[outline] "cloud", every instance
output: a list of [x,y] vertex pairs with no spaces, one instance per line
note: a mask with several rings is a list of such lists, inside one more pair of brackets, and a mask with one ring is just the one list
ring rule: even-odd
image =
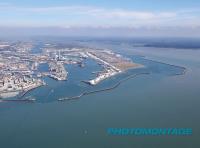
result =
[[[148,27],[173,26],[190,26],[192,27],[199,26],[200,22],[200,17],[196,14],[200,13],[200,9],[194,8],[172,11],[140,11],[120,9],[116,8],[117,9],[108,9],[90,6],[63,6],[41,7],[25,7],[17,6],[5,3],[0,3],[0,19],[7,17],[3,23],[6,25],[13,24],[44,26],[81,26],[102,27],[109,28],[109,26],[114,27],[141,27],[145,26]],[[2,16],[6,14],[11,14],[8,16]],[[13,18],[12,15],[16,16],[16,18]]]
[[120,9],[107,9],[94,7],[86,6],[63,6],[45,7],[20,7],[9,5],[3,5],[2,8],[0,3],[1,10],[0,11],[4,10],[11,11],[22,12],[26,12],[31,13],[29,12],[36,13],[47,13],[51,14],[53,13],[58,14],[56,13],[64,14],[62,13],[76,14],[92,16],[98,17],[117,18],[122,18],[137,19],[141,19],[143,20],[148,19],[163,18],[167,18],[176,16],[176,13],[172,12],[157,12],[157,13],[149,11],[136,11]]
[[175,17],[176,15],[176,13],[168,12],[159,12],[155,13],[157,12],[143,11],[131,11],[120,9],[116,9],[110,10],[100,9],[99,11],[99,8],[97,12],[96,10],[90,11],[92,16],[93,15],[99,17],[116,18],[130,19],[145,20],[155,19],[162,18],[166,18]]

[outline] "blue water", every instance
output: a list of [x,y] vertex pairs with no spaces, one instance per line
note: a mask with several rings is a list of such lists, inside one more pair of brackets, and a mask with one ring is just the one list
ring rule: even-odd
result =
[[[161,78],[167,75],[172,75],[178,73],[182,73],[183,69],[181,67],[177,67],[155,61],[151,61],[140,56],[132,56],[128,58],[130,58],[135,62],[136,62],[145,66],[141,68],[131,69],[125,72],[105,80],[101,82],[97,85],[95,86],[91,86],[81,81],[92,79],[96,77],[94,73],[91,72],[96,72],[102,70],[101,66],[97,64],[97,62],[91,59],[84,60],[85,66],[84,68],[79,67],[79,66],[74,64],[68,65],[65,66],[66,70],[69,72],[67,81],[59,81],[52,79],[48,77],[42,78],[46,82],[47,86],[43,86],[28,93],[24,96],[24,98],[28,97],[32,97],[36,99],[36,102],[38,102],[42,103],[56,101],[61,98],[70,97],[79,95],[84,92],[87,91],[87,92],[111,87],[115,85],[120,81],[131,75],[143,73],[157,74],[163,74],[158,76]],[[39,70],[43,72],[48,71],[48,65],[49,64],[45,63],[44,64],[40,64],[39,69]]]
[[[186,148],[191,147],[196,148],[200,147],[199,139],[200,129],[199,107],[200,103],[199,99],[200,95],[199,89],[200,87],[200,63],[196,58],[199,53],[194,53],[194,51],[190,51],[186,54],[177,51],[167,55],[164,51],[160,50],[161,55],[157,55],[157,52],[151,51],[155,56],[150,58],[160,61],[186,67],[187,71],[185,75],[180,76],[175,74],[182,72],[183,68],[148,60],[141,56],[137,56],[129,51],[127,54],[136,62],[143,64],[144,68],[130,70],[125,73],[116,76],[101,82],[98,86],[92,87],[79,81],[89,79],[96,76],[90,72],[101,70],[98,64],[91,60],[85,61],[87,67],[81,68],[76,65],[67,65],[66,68],[69,72],[68,80],[61,82],[56,81],[50,78],[43,78],[49,85],[37,89],[27,94],[36,97],[36,103],[0,103],[0,137],[1,147],[6,148],[36,148],[45,148],[43,147],[53,148],[57,147],[62,148],[66,147],[77,148],[87,147],[88,148],[108,148],[112,147],[119,148],[125,147],[126,148],[140,147],[145,148],[178,148],[176,147]],[[148,128],[187,127],[193,129],[193,135],[189,137],[176,137],[171,136],[163,137],[143,136],[139,137],[133,136],[112,136],[107,134],[106,129],[111,127],[121,127],[136,128],[141,127]],[[103,92],[82,97],[82,99],[63,102],[57,102],[56,100],[61,97],[75,95],[85,90],[90,90],[108,87],[114,84],[125,77],[135,73],[141,72],[150,72],[150,75],[143,75],[130,79],[111,91],[107,92]],[[193,58],[188,58],[191,54]]]
[[38,44],[34,46],[35,47],[31,49],[31,53],[34,54],[38,54],[42,53],[42,46],[43,44],[42,43],[38,43]]
[[40,65],[39,63],[38,70],[38,71],[43,72],[48,72],[49,70],[49,68],[48,63],[41,63]]

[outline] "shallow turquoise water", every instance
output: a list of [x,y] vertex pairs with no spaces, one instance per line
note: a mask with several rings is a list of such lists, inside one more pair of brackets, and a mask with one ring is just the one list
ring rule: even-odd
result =
[[[167,55],[161,50],[162,56],[156,54],[150,58],[187,67],[187,74],[180,76],[170,76],[183,70],[175,67],[146,60],[137,56],[131,56],[134,60],[147,66],[145,68],[132,70],[125,74],[114,77],[99,84],[95,89],[109,86],[113,84],[127,75],[145,71],[151,71],[150,75],[139,76],[133,79],[130,79],[112,91],[85,96],[78,100],[62,102],[57,102],[56,99],[63,96],[76,94],[85,89],[94,89],[89,86],[78,82],[84,78],[90,78],[91,70],[95,70],[99,68],[95,63],[89,61],[88,65],[91,69],[84,68],[82,69],[76,66],[70,65],[67,69],[72,72],[69,76],[69,81],[63,82],[58,82],[49,78],[45,78],[49,85],[48,87],[42,87],[33,91],[30,94],[36,97],[37,103],[0,103],[0,137],[1,147],[6,148],[36,148],[45,148],[43,147],[53,148],[57,147],[62,148],[80,148],[84,147],[109,148],[111,147],[120,148],[124,147],[129,148],[137,147],[148,148],[153,148],[157,147],[164,148],[175,148],[179,147],[186,148],[190,147],[197,148],[200,146],[199,140],[200,134],[200,120],[199,116],[200,94],[199,90],[200,86],[200,63],[194,59],[189,59],[187,55],[181,60],[182,54],[176,50],[176,57]],[[143,127],[186,127],[193,128],[193,135],[188,137],[180,136],[156,137],[150,136],[146,137],[126,136],[111,136],[106,134],[106,129],[110,127],[128,127],[132,128]],[[193,51],[187,51],[191,54],[198,54]],[[48,94],[53,87],[54,93]],[[130,51],[128,54],[131,55]]]

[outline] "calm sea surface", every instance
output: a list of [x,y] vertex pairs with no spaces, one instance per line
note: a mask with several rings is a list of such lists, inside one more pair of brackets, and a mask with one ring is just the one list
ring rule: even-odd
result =
[[[33,90],[24,97],[34,97],[37,103],[20,103],[18,102],[0,103],[0,147],[5,148],[84,148],[112,148],[153,148],[157,147],[162,148],[186,148],[190,147],[195,148],[200,148],[200,115],[199,117],[200,109],[200,50],[187,50],[143,48],[130,48],[126,45],[121,46],[115,45],[102,45],[125,55],[137,62],[143,64],[144,68],[130,70],[124,73],[102,82],[94,87],[85,84],[80,80],[87,80],[96,76],[91,72],[101,70],[101,67],[94,61],[90,59],[85,61],[85,67],[81,68],[76,65],[67,65],[66,68],[69,72],[68,81],[59,82],[49,78],[43,79],[49,85]],[[147,128],[166,128],[170,127],[175,128],[193,128],[193,136],[113,136],[107,134],[106,129],[111,127],[126,128],[136,128],[140,127]],[[84,91],[90,91],[110,87],[126,77],[136,73],[150,72],[150,75],[140,75],[123,83],[117,88],[110,91],[84,96],[77,100],[62,102],[57,101],[59,98],[77,95]],[[183,68],[171,66],[173,65],[184,66],[187,70],[186,75],[174,75],[183,72]],[[48,65],[43,65],[39,68],[46,70]],[[164,63],[155,62],[147,59],[159,61]],[[94,46],[100,46],[95,43]],[[168,63],[172,65],[163,64]]]

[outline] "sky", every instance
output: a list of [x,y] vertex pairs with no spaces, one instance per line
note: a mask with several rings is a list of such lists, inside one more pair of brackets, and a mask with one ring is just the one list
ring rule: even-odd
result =
[[140,35],[149,36],[153,35],[160,36],[200,36],[200,0],[19,0],[0,0],[0,30],[5,34],[19,33],[21,31],[25,34],[26,32],[30,34],[38,31],[38,33],[44,32],[44,34],[53,34],[55,33],[64,35],[65,33],[73,35],[74,34],[87,35],[94,34],[103,36],[106,35],[120,35],[135,36]]

